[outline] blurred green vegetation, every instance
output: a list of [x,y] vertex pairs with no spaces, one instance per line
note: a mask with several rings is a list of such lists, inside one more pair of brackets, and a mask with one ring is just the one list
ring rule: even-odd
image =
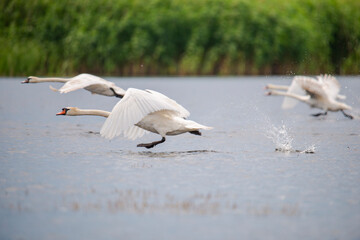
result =
[[322,73],[345,74],[360,74],[360,0],[354,0],[185,0],[63,0],[59,1],[47,0],[1,0],[0,5],[0,75],[14,76],[19,75],[72,75],[83,72],[105,75],[214,75],[263,74],[315,74]]

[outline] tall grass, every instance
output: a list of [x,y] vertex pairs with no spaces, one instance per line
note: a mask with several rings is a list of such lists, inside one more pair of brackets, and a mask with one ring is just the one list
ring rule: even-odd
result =
[[64,0],[60,1],[44,0],[2,0],[0,6],[0,75],[71,75],[81,72],[86,72],[104,75],[205,75],[266,74],[315,74],[322,73],[347,74],[360,74],[360,1],[356,0],[256,0],[105,0]]

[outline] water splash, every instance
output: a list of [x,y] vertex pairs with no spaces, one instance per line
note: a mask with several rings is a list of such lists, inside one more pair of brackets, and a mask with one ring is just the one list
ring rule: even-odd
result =
[[266,133],[266,137],[267,137],[272,140],[272,141],[275,145],[275,147],[276,151],[283,152],[290,152],[294,151],[292,146],[293,138],[288,132],[288,130],[285,125],[280,126],[282,127],[277,127],[273,125],[271,125],[269,129],[267,129]]
[[302,153],[311,154],[315,153],[316,146],[313,144],[309,146],[303,150],[299,150],[295,149],[292,145],[294,138],[289,134],[290,130],[284,124],[279,127],[277,127],[271,124],[269,129],[267,129],[266,133],[266,137],[267,137],[272,140],[275,145],[275,151],[279,152],[290,153]]
[[312,145],[309,146],[309,147],[299,153],[307,153],[311,154],[315,153],[316,147],[314,144]]
[[275,151],[279,152],[288,153],[302,153],[311,154],[315,153],[316,146],[313,144],[305,148],[305,150],[298,150],[293,147],[294,137],[290,134],[291,130],[282,123],[281,126],[275,126],[269,116],[262,111],[258,109],[257,105],[253,105],[252,108],[257,114],[258,118],[257,117],[258,124],[257,124],[266,137],[272,140],[275,145]]

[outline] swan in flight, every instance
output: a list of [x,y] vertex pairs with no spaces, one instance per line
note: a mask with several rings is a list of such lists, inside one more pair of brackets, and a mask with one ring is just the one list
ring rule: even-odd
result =
[[165,142],[167,135],[177,135],[188,132],[197,135],[201,135],[199,130],[203,129],[208,130],[212,128],[200,124],[186,119],[190,114],[187,110],[173,100],[158,92],[150,90],[142,90],[129,88],[123,98],[116,104],[111,112],[99,110],[87,110],[70,107],[63,108],[57,115],[66,115],[70,116],[87,115],[93,115],[102,116],[107,118],[100,132],[101,136],[110,139],[122,135],[132,140],[141,137],[148,132],[152,132],[161,135],[162,139],[155,142],[138,144],[137,147],[151,148],[161,143]]
[[[282,106],[283,109],[293,108],[297,103],[299,101],[305,102],[313,108],[318,108],[323,110],[326,112],[314,114],[311,115],[316,117],[322,115],[327,115],[328,110],[333,112],[340,111],[348,118],[352,119],[354,117],[344,112],[344,110],[351,110],[352,108],[348,105],[337,100],[341,99],[345,99],[346,97],[339,94],[340,89],[340,85],[336,78],[330,75],[321,75],[316,78],[318,79],[302,76],[295,76],[290,86],[268,84],[265,88],[268,89],[267,95],[278,95],[285,96]],[[276,91],[278,90],[287,90],[285,91]]]
[[80,89],[84,88],[94,94],[109,96],[113,96],[121,98],[125,94],[125,90],[121,88],[116,86],[114,83],[93,75],[89,74],[81,74],[71,78],[41,78],[30,76],[24,81],[21,83],[29,83],[52,82],[60,82],[65,83],[60,89],[56,89],[51,86],[50,87],[51,90],[58,91],[61,93],[66,93]]

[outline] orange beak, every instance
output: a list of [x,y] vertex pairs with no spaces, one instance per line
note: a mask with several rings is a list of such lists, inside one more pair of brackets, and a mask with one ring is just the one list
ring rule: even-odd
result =
[[56,115],[66,115],[66,110],[64,109],[63,108],[62,112],[57,113]]

